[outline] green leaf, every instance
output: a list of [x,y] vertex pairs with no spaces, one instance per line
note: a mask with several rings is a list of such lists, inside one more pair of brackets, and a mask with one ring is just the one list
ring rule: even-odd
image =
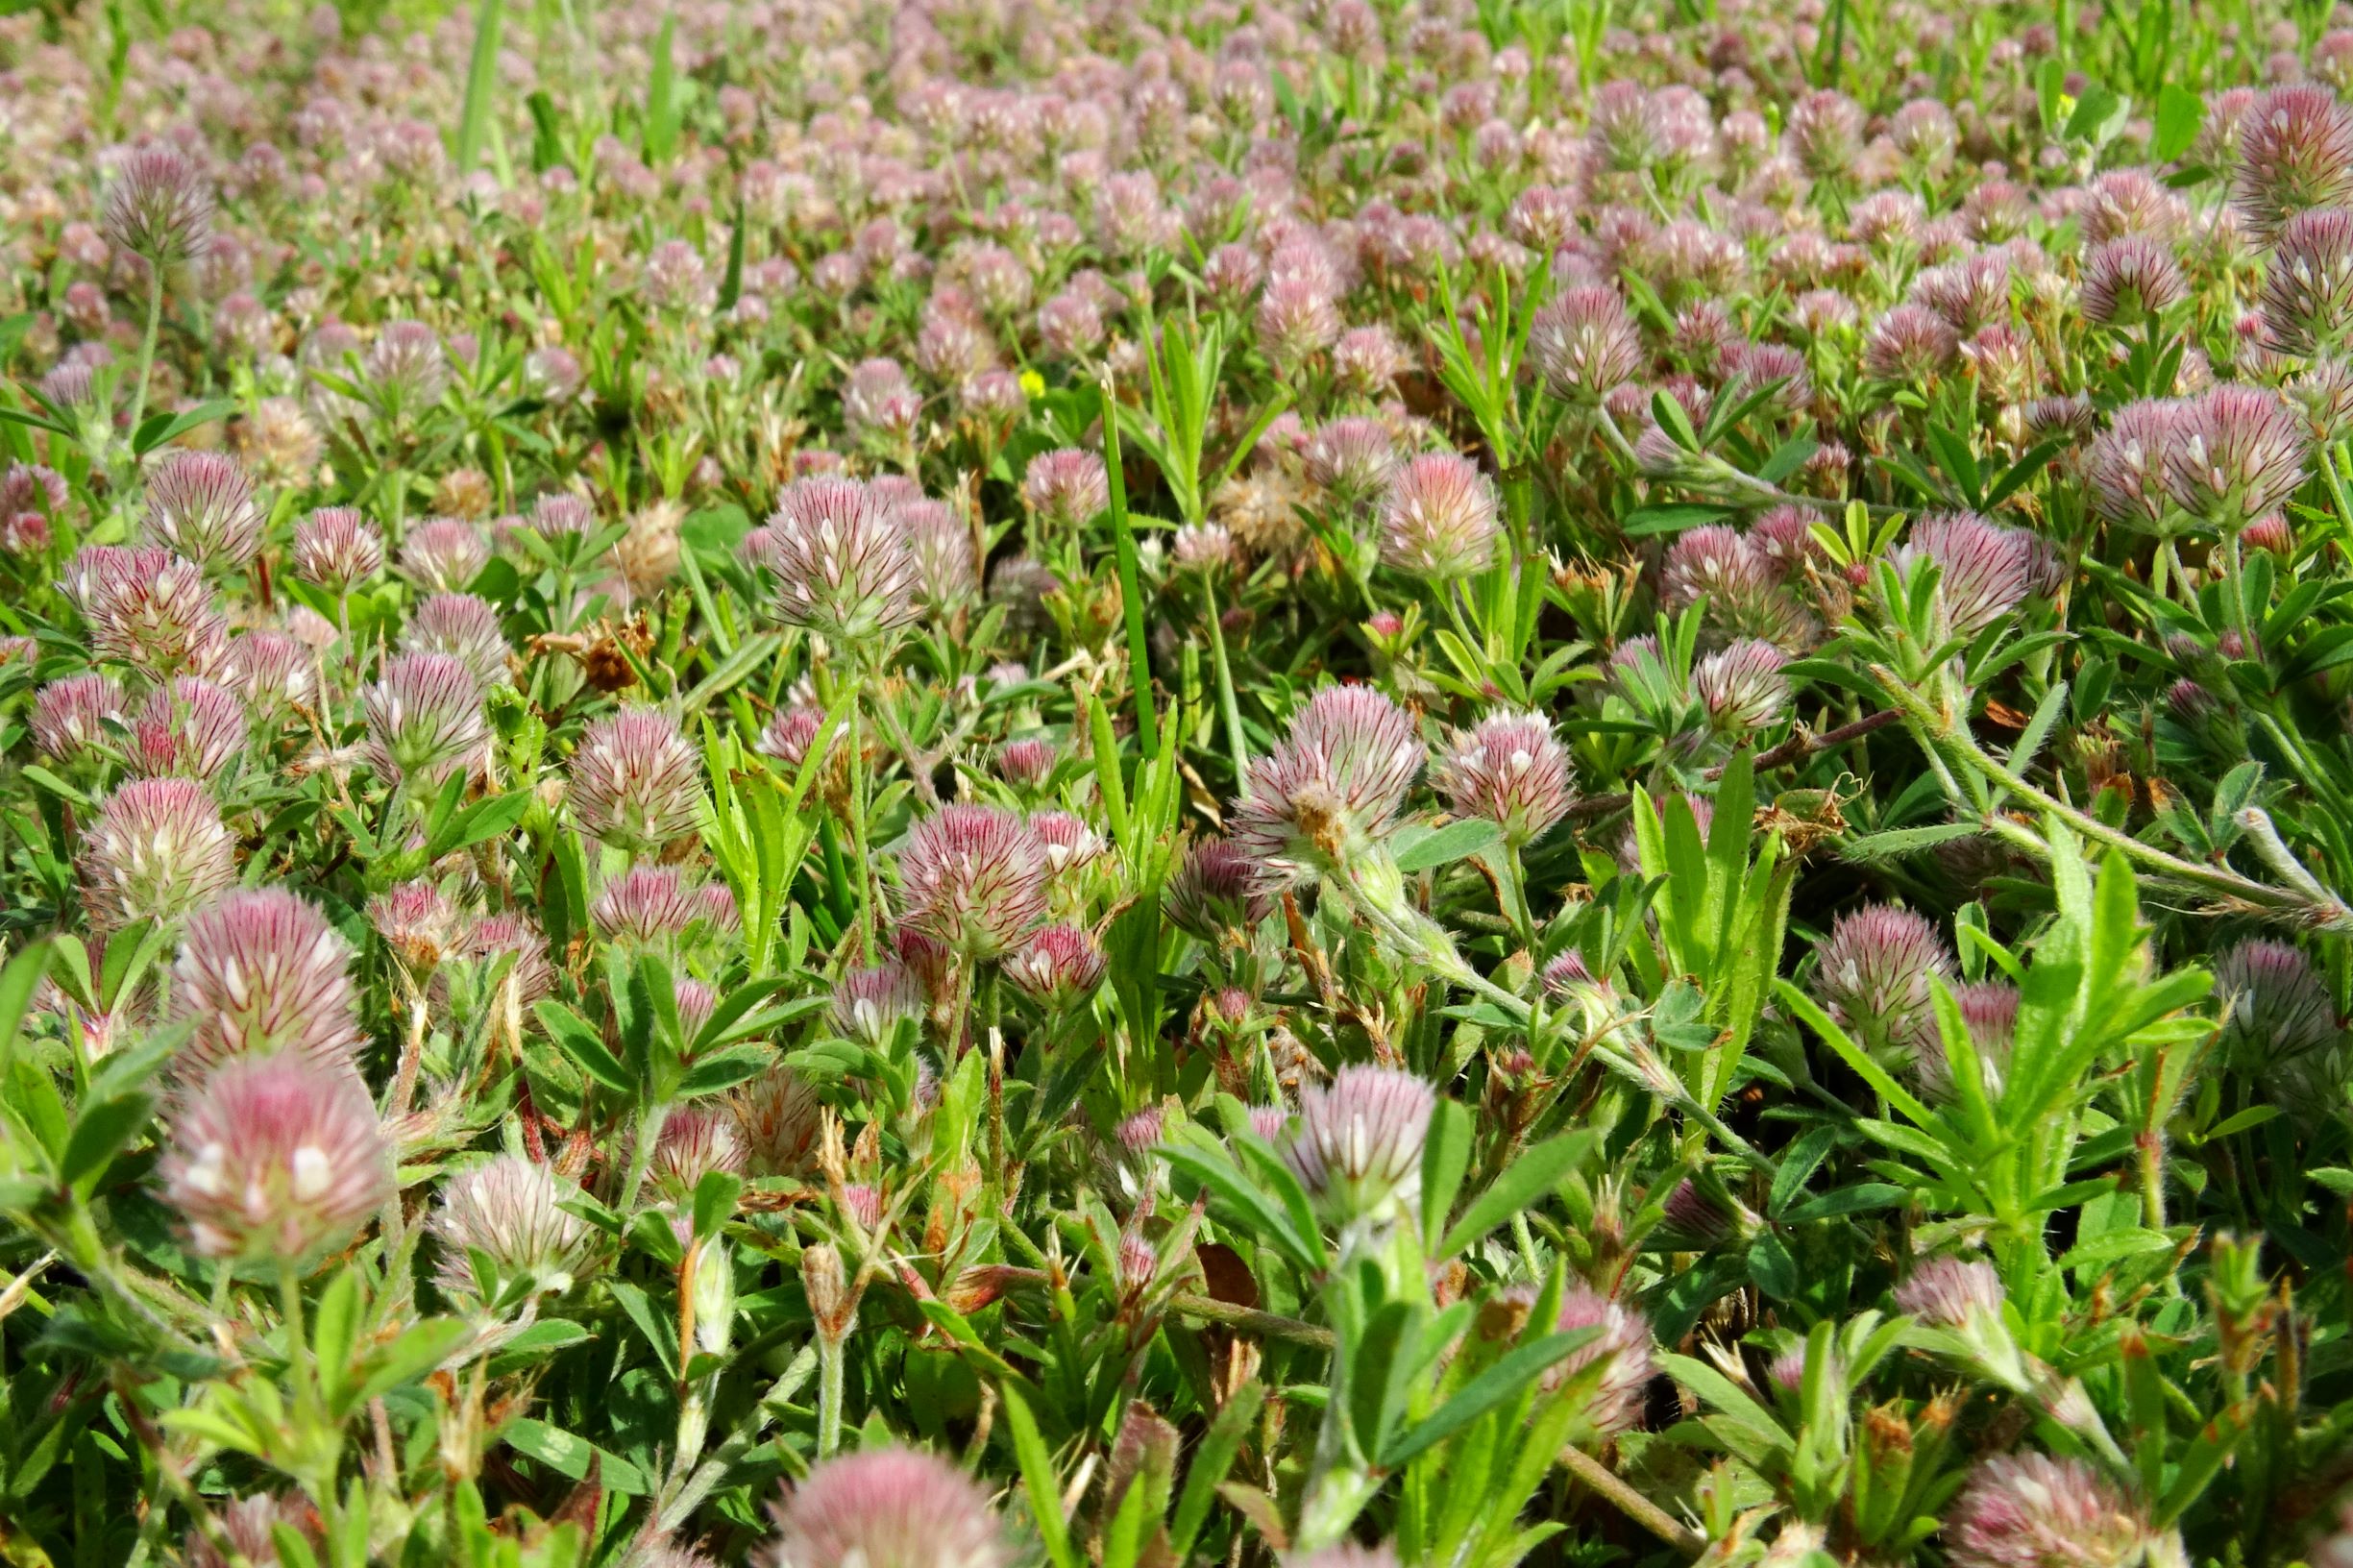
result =
[[1555,1137],[1523,1151],[1468,1207],[1460,1219],[1448,1230],[1435,1254],[1440,1259],[1453,1257],[1540,1199],[1574,1169],[1593,1145],[1593,1134],[1581,1128]]
[[369,1371],[352,1394],[350,1408],[355,1409],[395,1388],[422,1379],[452,1355],[474,1332],[471,1326],[453,1317],[428,1318],[406,1329],[393,1343],[372,1353],[368,1360]]
[[159,413],[143,421],[133,441],[134,452],[142,456],[191,429],[219,419],[235,410],[237,405],[233,400],[215,400],[177,414]]
[[2205,120],[2205,101],[2179,83],[2166,83],[2158,90],[2158,113],[2155,117],[2155,129],[2148,138],[2148,161],[2153,162],[2170,162],[2189,151]]
[[462,177],[471,171],[483,146],[492,106],[499,89],[498,71],[501,27],[503,15],[503,0],[479,0],[465,92],[453,151],[456,174]]
[[648,87],[644,132],[644,148],[648,162],[657,166],[671,159],[679,130],[674,42],[675,13],[666,12],[653,46]]
[[1422,1234],[1426,1237],[1441,1235],[1467,1170],[1472,1136],[1470,1113],[1457,1100],[1440,1097],[1432,1117],[1421,1163]]
[[12,1063],[17,1040],[34,993],[57,949],[45,939],[34,942],[11,956],[0,969],[0,1081],[4,1081]]
[[1602,1331],[1596,1326],[1549,1335],[1515,1349],[1468,1384],[1428,1418],[1409,1429],[1378,1457],[1382,1467],[1393,1470],[1458,1432],[1507,1401],[1518,1395],[1545,1370],[1597,1337]]
[[1083,1568],[1080,1556],[1073,1547],[1062,1508],[1060,1484],[1045,1445],[1026,1400],[1016,1384],[1007,1380],[998,1385],[1017,1457],[1042,1546],[1054,1568]]
[[1399,834],[1394,857],[1398,870],[1409,874],[1447,864],[1489,850],[1501,842],[1501,829],[1497,823],[1484,818],[1468,818],[1416,835]]
[[1171,1561],[1182,1563],[1191,1560],[1191,1548],[1215,1501],[1217,1487],[1227,1477],[1258,1416],[1264,1398],[1264,1387],[1254,1379],[1230,1397],[1193,1453],[1184,1486],[1168,1524]]
[[535,797],[527,791],[517,791],[482,799],[454,814],[441,828],[426,852],[427,861],[436,861],[509,832],[527,812]]
[[357,1340],[359,1312],[359,1282],[354,1269],[348,1265],[337,1271],[321,1297],[310,1325],[310,1348],[322,1393],[331,1410],[339,1409],[338,1395],[352,1368],[352,1355]]
[[2059,1267],[2071,1270],[2100,1270],[2130,1258],[2172,1250],[2176,1244],[2173,1238],[2162,1232],[2137,1227],[2128,1227],[2103,1233],[2080,1242],[2059,1260]]
[[596,1031],[562,1003],[549,998],[535,1004],[534,1011],[552,1041],[571,1060],[597,1082],[623,1094],[635,1094],[637,1080],[606,1047]]
[[1221,1153],[1176,1142],[1163,1142],[1159,1151],[1174,1170],[1185,1173],[1208,1188],[1223,1219],[1253,1238],[1278,1246],[1294,1265],[1310,1273],[1320,1271],[1324,1262],[1321,1236],[1301,1235],[1286,1208],[1251,1182]]
[[153,1110],[152,1100],[141,1092],[83,1107],[77,1116],[60,1164],[60,1180],[87,1193],[122,1148],[147,1124]]

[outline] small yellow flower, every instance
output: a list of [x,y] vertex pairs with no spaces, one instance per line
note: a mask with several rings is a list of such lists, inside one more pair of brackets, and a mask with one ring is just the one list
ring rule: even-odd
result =
[[1042,398],[1045,390],[1045,384],[1042,376],[1035,371],[1023,371],[1019,377],[1019,383],[1026,398],[1033,402]]

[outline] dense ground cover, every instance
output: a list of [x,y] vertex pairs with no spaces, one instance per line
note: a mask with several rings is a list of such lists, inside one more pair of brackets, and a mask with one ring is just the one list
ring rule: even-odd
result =
[[18,1564],[777,1564],[784,1568],[1458,1568],[1621,1561],[2053,1568],[2351,1562],[2353,718],[2353,14],[2319,5],[1039,0],[319,8],[151,3],[22,11],[0,37],[0,1559]]

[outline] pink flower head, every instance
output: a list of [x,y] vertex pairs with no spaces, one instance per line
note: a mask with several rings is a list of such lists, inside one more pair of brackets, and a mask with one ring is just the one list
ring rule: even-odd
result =
[[780,1061],[731,1093],[728,1104],[746,1151],[748,1169],[753,1175],[800,1175],[807,1172],[813,1162],[821,1137],[821,1106],[811,1085]]
[[1178,928],[1205,942],[1216,942],[1237,931],[1255,927],[1270,911],[1270,900],[1261,888],[1255,861],[1239,847],[1222,839],[1207,839],[1195,843],[1167,885],[1165,912]]
[[1023,479],[1023,498],[1029,506],[1043,522],[1060,529],[1083,526],[1110,504],[1108,475],[1103,459],[1097,453],[1075,448],[1064,448],[1041,453],[1030,460]]
[[104,751],[115,746],[110,727],[126,723],[125,698],[120,685],[100,672],[86,672],[42,686],[36,693],[29,724],[39,751],[56,761],[73,762],[92,750]]
[[128,781],[106,799],[85,834],[80,859],[83,905],[94,929],[117,929],[140,919],[174,923],[206,903],[235,881],[234,841],[222,823],[217,807],[203,784],[179,776]]
[[1318,1207],[1336,1224],[1394,1217],[1408,1211],[1419,1194],[1421,1156],[1436,1096],[1430,1085],[1410,1073],[1373,1066],[1342,1066],[1329,1086],[1311,1087],[1303,1091],[1299,1126],[1285,1156]]
[[1693,685],[1713,729],[1728,737],[1752,736],[1778,721],[1790,701],[1790,683],[1783,671],[1789,656],[1774,645],[1757,639],[1742,639],[1700,660],[1693,671]]
[[1453,453],[1429,453],[1409,459],[1393,475],[1382,514],[1382,559],[1385,564],[1431,580],[1459,577],[1485,571],[1492,563],[1499,533],[1497,498],[1491,484],[1474,461]]
[[2140,1559],[2150,1536],[2149,1527],[2129,1501],[2089,1462],[2028,1452],[1995,1456],[1980,1461],[1946,1515],[1942,1538],[1954,1568],[2123,1568]]
[[306,1263],[348,1238],[394,1194],[393,1160],[362,1081],[349,1066],[327,1067],[293,1052],[228,1060],[189,1095],[175,1118],[170,1147],[159,1166],[167,1202],[181,1213],[192,1250],[206,1257],[250,1264]]
[[128,665],[156,677],[184,671],[202,673],[215,665],[225,650],[227,624],[212,589],[197,565],[161,549],[91,547],[78,554],[69,582],[88,625],[91,652],[100,661]]
[[[593,1264],[598,1233],[560,1205],[580,1195],[578,1187],[543,1164],[515,1154],[502,1154],[454,1174],[444,1185],[429,1228],[440,1249],[435,1281],[445,1298],[473,1309],[487,1305],[511,1284],[560,1293]],[[478,1273],[476,1253],[488,1263],[491,1278],[484,1282]]]
[[2001,620],[2023,602],[2034,584],[2035,562],[2028,535],[1970,513],[1946,513],[1927,516],[1914,524],[1906,542],[1892,556],[1899,572],[1908,576],[1918,561],[1933,562],[1939,570],[1938,598],[1952,634],[1968,638]]
[[351,1069],[361,1042],[356,995],[349,975],[351,947],[312,903],[288,890],[274,887],[233,890],[188,919],[173,973],[171,1004],[175,1017],[192,1020],[192,1032],[175,1060],[182,1078],[193,1081],[227,1060],[293,1052],[324,1067]]
[[460,938],[460,914],[435,882],[416,880],[398,884],[369,898],[367,909],[369,922],[391,954],[414,979],[422,980],[456,950]]
[[1597,404],[1605,393],[1642,375],[1647,358],[1640,336],[1616,291],[1606,286],[1572,287],[1536,312],[1530,324],[1528,351],[1550,391],[1565,401],[1588,406]]
[[139,148],[122,162],[107,194],[102,226],[109,241],[156,267],[168,270],[198,256],[210,239],[213,201],[210,184],[195,160],[175,148],[159,144]]
[[143,531],[152,542],[218,574],[246,567],[258,550],[265,518],[249,479],[233,458],[215,452],[178,450],[169,453],[149,476],[142,516]]
[[2174,502],[2186,511],[2223,531],[2236,531],[2247,523],[2285,504],[2303,482],[2311,441],[2301,422],[2279,396],[2261,387],[2222,382],[2183,406],[2176,440],[2169,452],[2168,479]]
[[490,561],[490,548],[477,525],[457,518],[439,517],[424,520],[408,530],[400,554],[401,570],[421,587],[436,592],[457,592],[466,589]]
[[821,476],[799,480],[785,490],[768,523],[771,554],[767,562],[775,579],[773,606],[778,619],[843,643],[857,643],[911,624],[918,618],[918,566],[889,504],[857,481]]
[[2239,124],[2233,201],[2241,219],[2259,239],[2269,239],[2293,214],[2310,208],[2344,206],[2353,196],[2353,113],[2328,87],[2313,83],[2275,87],[2248,107]]
[[2335,350],[2353,328],[2353,209],[2331,208],[2299,212],[2281,229],[2266,269],[2261,312],[2267,346],[2282,353],[2308,356]]
[[2126,323],[2161,314],[2187,297],[2189,287],[2169,247],[2148,235],[2134,233],[2096,247],[2084,259],[2080,305],[2086,318],[2096,324]]
[[343,592],[374,576],[381,568],[383,553],[381,535],[356,507],[332,506],[317,509],[295,527],[289,563],[297,577],[333,592]]
[[1962,1328],[1973,1317],[1989,1317],[1998,1322],[2005,1293],[1992,1263],[1973,1259],[1939,1258],[1923,1262],[1894,1292],[1898,1309],[1933,1326],[1950,1329]]
[[1033,789],[1044,782],[1052,773],[1058,759],[1054,744],[1042,738],[1024,738],[1004,743],[996,751],[996,767],[1000,777],[1018,788]]
[[766,1568],[1007,1568],[1015,1560],[1004,1531],[990,1509],[987,1492],[953,1465],[927,1453],[894,1447],[843,1456],[819,1464],[772,1511],[777,1531],[765,1559]]
[[1309,441],[1305,454],[1305,468],[1309,478],[1347,504],[1362,503],[1385,492],[1398,466],[1393,441],[1385,426],[1370,417],[1351,416],[1332,421],[1318,429]]
[[704,1176],[720,1170],[741,1176],[748,1173],[748,1160],[734,1116],[714,1101],[672,1109],[662,1125],[649,1170],[657,1187],[674,1199],[692,1193]]
[[1005,964],[1006,976],[1030,996],[1056,1007],[1068,1005],[1092,993],[1103,980],[1107,959],[1100,944],[1085,927],[1061,922],[1038,930]]
[[224,681],[242,697],[253,719],[273,732],[291,707],[310,704],[316,692],[315,669],[311,652],[302,642],[285,632],[266,628],[246,632],[231,642],[222,672]]
[[1482,818],[1498,823],[1507,844],[1524,845],[1542,836],[1566,813],[1572,794],[1568,756],[1542,713],[1498,712],[1466,730],[1455,730],[1432,770],[1433,782],[1458,818]]
[[1272,880],[1299,881],[1337,863],[1354,847],[1384,837],[1425,760],[1425,749],[1410,717],[1379,692],[1365,685],[1323,687],[1294,717],[1287,739],[1251,765],[1248,795],[1234,805],[1229,821],[1230,843]]
[[1547,1388],[1557,1388],[1579,1374],[1599,1365],[1598,1383],[1590,1396],[1585,1417],[1592,1433],[1606,1438],[1633,1429],[1642,1417],[1647,1388],[1654,1373],[1650,1324],[1642,1314],[1577,1282],[1565,1291],[1555,1327],[1556,1334],[1596,1328],[1600,1335],[1570,1352],[1544,1376]]
[[447,654],[462,663],[478,686],[485,691],[507,683],[509,649],[495,605],[470,593],[444,592],[429,595],[413,608],[400,641],[401,652]]
[[703,914],[696,890],[677,867],[638,864],[606,882],[591,905],[591,921],[607,941],[637,947],[657,947],[674,943],[693,928]]
[[590,724],[572,759],[568,797],[575,822],[593,839],[634,854],[651,854],[694,830],[702,797],[702,759],[671,716],[651,706],[632,705]]
[[914,971],[897,962],[849,970],[836,984],[830,1001],[830,1021],[837,1034],[879,1049],[888,1046],[901,1021],[921,1021],[927,1001],[924,985]]
[[1866,1045],[1879,1045],[1907,1058],[1934,1050],[1937,1028],[1932,1006],[1932,977],[1950,977],[1955,964],[1944,939],[1924,918],[1896,906],[1876,903],[1841,916],[1819,949],[1814,992],[1837,1022],[1863,1035]]
[[916,823],[898,855],[903,905],[908,927],[971,959],[997,957],[1012,948],[1043,917],[1052,865],[1037,830],[1009,811],[992,806],[957,802]]
[[488,740],[478,679],[462,660],[447,653],[422,651],[400,653],[386,660],[380,679],[366,689],[362,703],[369,738],[368,758],[382,776],[437,782],[456,767],[479,768]]
[[2164,400],[2143,400],[2117,410],[2109,429],[2094,440],[2084,463],[2093,509],[2106,520],[2150,530],[2158,528],[2172,508],[2169,473],[2183,438],[2185,422],[2182,404]]
[[135,772],[148,775],[177,773],[210,782],[229,771],[245,750],[249,726],[246,705],[229,689],[201,677],[184,674],[152,689],[132,723],[131,764]]
[[533,1003],[553,993],[555,976],[548,955],[546,935],[527,918],[513,914],[494,914],[477,919],[464,943],[467,956],[486,966],[511,959],[502,986],[513,995],[515,1008],[526,1015]]
[[2241,1064],[2258,1068],[2327,1046],[2341,1038],[2342,1032],[2327,984],[2301,950],[2281,942],[2251,938],[2233,946],[2215,964],[2215,991],[2222,1009],[2222,1041]]

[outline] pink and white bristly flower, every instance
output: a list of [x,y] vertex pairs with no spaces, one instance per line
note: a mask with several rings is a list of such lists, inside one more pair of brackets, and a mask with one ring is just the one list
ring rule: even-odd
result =
[[1436,1098],[1430,1085],[1412,1074],[1377,1066],[1342,1066],[1330,1085],[1304,1090],[1298,1127],[1285,1152],[1287,1159],[1320,1210],[1336,1225],[1391,1219],[1406,1212],[1419,1193],[1421,1155]]
[[1492,484],[1473,461],[1452,453],[1432,453],[1412,457],[1393,474],[1382,513],[1382,558],[1385,563],[1414,576],[1437,581],[1474,575],[1491,566],[1500,533],[1498,502]]
[[2214,387],[2183,407],[2177,439],[2168,453],[2168,478],[2174,502],[2185,511],[2221,531],[2232,532],[2284,504],[2303,483],[2311,442],[2302,423],[2281,398],[2266,388],[2227,382]]
[[589,837],[634,854],[651,854],[694,830],[702,797],[702,759],[671,716],[650,706],[633,705],[590,724],[571,761],[568,798],[575,821]]
[[1005,975],[1029,995],[1049,1005],[1066,1006],[1091,994],[1103,980],[1107,963],[1106,955],[1091,932],[1080,926],[1063,922],[1039,929],[1005,964]]
[[129,666],[158,678],[181,672],[205,674],[225,654],[227,622],[213,591],[198,565],[155,546],[125,549],[91,547],[78,554],[68,584],[87,622],[91,652],[99,661]]
[[1432,770],[1432,781],[1458,817],[1485,819],[1500,825],[1507,844],[1521,847],[1542,836],[1566,814],[1572,794],[1568,758],[1547,719],[1539,713],[1501,712],[1484,718],[1469,729],[1454,731]]
[[351,947],[314,904],[284,888],[235,889],[189,919],[175,966],[170,999],[174,1016],[193,1021],[192,1032],[174,1063],[183,1080],[195,1081],[227,1059],[292,1052],[329,1068],[352,1069],[361,1043],[356,994],[350,977]]
[[2125,1568],[2142,1558],[2150,1541],[2149,1527],[2124,1494],[2084,1460],[2029,1453],[1993,1456],[1977,1464],[1946,1518],[1942,1537],[1954,1568]]
[[386,659],[381,677],[367,689],[363,698],[370,761],[380,773],[393,778],[419,778],[430,783],[446,776],[453,768],[478,766],[488,739],[478,679],[461,660],[444,652],[408,652]]
[[96,818],[85,833],[80,859],[83,905],[95,929],[115,929],[138,919],[176,922],[235,882],[235,845],[211,797],[202,785],[183,777],[158,777],[126,782],[101,804]]
[[1931,979],[1951,976],[1955,965],[1950,950],[1934,926],[1916,913],[1880,903],[1841,916],[1819,949],[1815,992],[1837,1022],[1864,1037],[1864,1041],[1907,1058],[1937,1049]]
[[607,941],[637,947],[661,947],[684,936],[704,915],[697,891],[677,867],[638,864],[607,881],[591,905],[591,921]]
[[1248,794],[1231,807],[1228,841],[1260,868],[1262,877],[1279,884],[1302,881],[1337,866],[1350,851],[1382,840],[1424,763],[1427,752],[1410,718],[1381,693],[1367,686],[1346,685],[1322,688],[1295,714],[1286,740],[1251,765]]
[[470,593],[447,592],[429,595],[412,608],[401,638],[400,651],[447,654],[463,664],[478,687],[486,691],[507,683],[509,649],[496,606]]
[[265,518],[249,479],[235,461],[221,453],[181,450],[168,454],[149,477],[142,522],[144,531],[153,542],[215,573],[237,571],[249,564],[259,548]]
[[92,751],[103,752],[118,746],[113,727],[126,723],[125,695],[117,682],[100,672],[85,672],[40,687],[35,696],[29,725],[40,752],[58,762],[76,762]]
[[214,207],[210,184],[194,159],[176,148],[155,143],[134,151],[120,165],[107,193],[103,225],[108,240],[151,265],[169,270],[199,255],[210,238]]
[[1007,952],[1043,918],[1052,865],[1043,841],[1030,825],[1011,812],[993,806],[957,802],[917,822],[897,856],[903,907],[908,927],[970,959],[993,958]]
[[1979,1259],[1938,1258],[1922,1262],[1894,1293],[1898,1308],[1932,1326],[1958,1329],[1979,1316],[1998,1322],[2005,1293],[1993,1264]]
[[374,576],[381,567],[384,555],[381,535],[356,507],[330,506],[317,509],[295,527],[289,560],[296,577],[339,594]]
[[769,522],[768,562],[775,580],[773,606],[778,619],[843,643],[858,643],[909,625],[919,618],[919,571],[892,507],[865,485],[834,477],[799,480],[785,491]]
[[[440,1247],[435,1281],[446,1298],[470,1307],[486,1306],[513,1283],[554,1293],[568,1289],[591,1264],[596,1249],[597,1232],[560,1205],[580,1195],[578,1187],[543,1164],[515,1154],[503,1154],[453,1175],[446,1182],[429,1228]],[[486,1284],[478,1278],[473,1253],[484,1254],[493,1276]]]
[[1008,1568],[1015,1558],[1002,1528],[990,1508],[987,1492],[956,1467],[929,1454],[903,1448],[886,1448],[844,1456],[821,1463],[772,1511],[777,1530],[764,1558],[765,1568]]
[[245,752],[250,723],[245,704],[231,691],[213,681],[184,674],[151,690],[131,725],[130,764],[135,772],[148,775],[177,773],[206,781],[218,780]]
[[159,1166],[167,1202],[182,1215],[192,1250],[206,1257],[250,1264],[306,1264],[348,1238],[393,1195],[393,1160],[364,1085],[353,1069],[321,1066],[293,1052],[226,1061],[184,1100],[174,1119],[170,1147]]
[[[1585,1329],[1599,1330],[1598,1336],[1572,1350],[1544,1376],[1544,1387],[1557,1389],[1590,1369],[1599,1368],[1584,1417],[1583,1429],[1595,1437],[1612,1437],[1634,1428],[1642,1417],[1647,1388],[1654,1373],[1650,1324],[1642,1313],[1579,1283],[1573,1283],[1563,1294],[1554,1332],[1564,1334]],[[1535,1298],[1532,1287],[1519,1286],[1531,1303]]]

